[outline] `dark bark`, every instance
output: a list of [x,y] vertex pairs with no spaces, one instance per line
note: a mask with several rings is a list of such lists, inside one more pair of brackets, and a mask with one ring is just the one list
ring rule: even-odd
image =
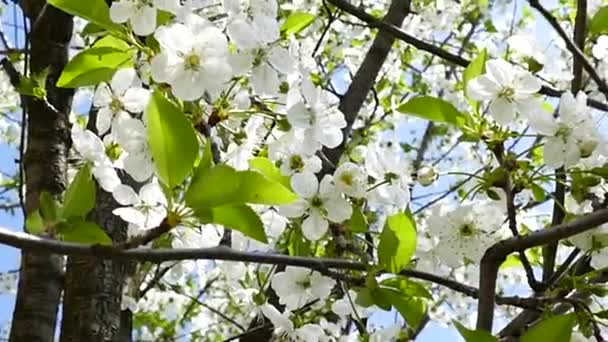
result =
[[[376,36],[361,65],[357,71],[347,91],[341,99],[339,109],[344,115],[347,125],[342,129],[344,139],[341,145],[333,149],[324,148],[323,152],[327,158],[332,164],[336,165],[343,153],[354,123],[361,108],[373,86],[380,70],[392,48],[395,38],[391,33],[384,31],[379,31]],[[409,13],[410,7],[410,0],[393,0],[386,15],[382,21],[400,28],[405,17]],[[322,174],[326,174],[331,173],[332,166],[324,162]]]
[[[90,341],[125,341],[120,337],[121,315],[121,302],[122,290],[126,272],[126,263],[116,260],[101,260],[90,257],[73,256],[68,258],[66,273],[65,291],[63,309],[63,316],[60,341],[65,342]],[[127,224],[117,216],[112,214],[112,210],[119,206],[110,194],[98,187],[96,206],[89,218],[95,222],[107,232],[114,242],[125,242],[127,235]]]
[[[124,281],[127,275],[131,273],[130,263],[117,260],[100,260],[92,257],[70,256],[67,262],[62,324],[60,342],[93,341],[117,341],[126,342],[131,341],[131,311],[121,312],[121,300]],[[122,243],[126,241],[128,227],[127,223],[111,212],[120,205],[113,198],[111,194],[106,192],[98,186],[97,191],[96,206],[88,219],[97,223],[111,238],[114,243]],[[87,129],[95,132],[96,110],[91,110]],[[120,174],[121,181],[137,189],[137,185],[127,174]]]
[[[25,201],[26,213],[30,213],[38,209],[40,192],[45,191],[57,197],[65,190],[67,156],[70,146],[70,127],[68,119],[73,91],[69,89],[57,89],[55,84],[68,59],[68,46],[71,38],[73,26],[72,17],[48,5],[43,14],[27,12],[30,18],[37,17],[36,31],[31,32],[31,47],[30,66],[33,74],[39,73],[48,67],[50,72],[46,84],[48,102],[27,98],[27,147],[23,161],[27,193]],[[16,304],[14,311],[10,336],[10,341],[53,341],[55,333],[57,310],[63,285],[63,257],[44,253],[30,252],[23,252]]]

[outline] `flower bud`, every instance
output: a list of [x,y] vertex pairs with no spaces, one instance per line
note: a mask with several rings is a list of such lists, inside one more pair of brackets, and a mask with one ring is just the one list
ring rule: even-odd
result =
[[431,166],[424,166],[417,170],[417,181],[423,186],[428,186],[432,184],[438,177],[438,174],[435,169]]

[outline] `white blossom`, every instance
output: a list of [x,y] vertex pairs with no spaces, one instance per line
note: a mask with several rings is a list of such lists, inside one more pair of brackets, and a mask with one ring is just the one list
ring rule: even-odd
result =
[[141,113],[145,108],[148,102],[150,95],[150,91],[141,87],[141,82],[137,76],[136,71],[130,67],[123,69],[119,69],[114,75],[110,84],[101,84],[97,89],[94,96],[94,105],[99,108],[96,120],[96,127],[98,134],[103,135],[112,126],[119,125],[121,119],[128,118],[130,113]]
[[556,168],[563,166],[569,167],[579,162],[581,158],[589,157],[596,147],[598,143],[598,133],[586,103],[587,97],[584,92],[579,92],[575,99],[571,92],[566,92],[561,96],[557,119],[547,112],[539,112],[529,117],[530,125],[538,132],[547,136],[544,148],[544,158],[545,162],[549,167]]
[[494,59],[486,62],[486,73],[483,75],[474,79],[468,83],[468,95],[475,100],[490,100],[489,113],[500,125],[506,125],[514,120],[516,112],[527,114],[538,108],[537,100],[532,96],[540,90],[541,84],[539,80],[527,71],[517,67],[501,59]]
[[183,100],[192,101],[201,97],[205,92],[216,93],[231,77],[231,68],[227,61],[228,57],[228,43],[225,35],[209,21],[193,14],[186,17],[183,24],[179,23],[161,27],[155,32],[154,36],[158,41],[161,47],[161,52],[154,57],[151,62],[152,76],[155,81],[169,83],[175,96]]
[[330,148],[335,148],[342,142],[343,138],[342,129],[346,126],[346,122],[342,113],[334,106],[328,103],[324,93],[318,88],[313,85],[311,81],[305,78],[302,82],[301,88],[290,92],[290,96],[288,96],[287,113],[287,118],[290,124],[295,128],[303,130],[305,144],[309,151],[314,151],[319,149],[321,145]]
[[310,240],[318,240],[328,231],[329,221],[338,223],[342,222],[351,217],[352,211],[351,204],[338,193],[332,184],[332,180],[331,176],[327,175],[323,178],[320,184],[314,174],[310,173],[299,173],[292,176],[291,183],[293,190],[301,197],[293,203],[280,208],[280,212],[287,217],[300,217],[307,214],[302,224],[302,232],[305,237]]
[[156,28],[157,9],[174,12],[179,8],[179,0],[118,0],[120,1],[113,2],[110,11],[110,16],[111,20],[117,23],[123,23],[130,21],[133,31],[138,35],[145,36],[153,33]]
[[284,305],[289,310],[295,310],[312,301],[318,299],[324,300],[328,297],[335,284],[335,280],[324,276],[317,272],[306,268],[287,266],[284,272],[276,273],[272,278],[271,285],[279,298],[279,302]]

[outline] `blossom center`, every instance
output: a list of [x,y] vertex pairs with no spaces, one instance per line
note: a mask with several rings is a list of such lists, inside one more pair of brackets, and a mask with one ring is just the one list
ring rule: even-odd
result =
[[348,173],[344,173],[340,176],[340,180],[345,184],[349,186],[352,186],[354,181],[354,178],[352,174]]
[[292,155],[289,161],[289,166],[291,170],[298,171],[302,171],[304,167],[304,163],[302,157],[299,155]]
[[199,69],[201,65],[201,59],[199,55],[192,51],[184,57],[184,61],[185,69],[188,70],[195,70],[195,71]]
[[117,98],[112,98],[112,99],[109,106],[111,110],[113,113],[117,113],[123,110],[123,106],[121,101]]
[[502,88],[498,95],[500,97],[504,98],[508,100],[512,100],[512,99],[515,94],[515,90],[511,87],[505,87],[503,88]]
[[297,281],[296,282],[297,285],[304,289],[308,289],[311,285],[311,283],[310,278],[305,278],[307,279],[304,279]]
[[564,141],[572,134],[573,129],[567,125],[563,124],[560,124],[556,134],[557,137],[561,137]]
[[315,196],[311,201],[311,206],[317,208],[318,208],[322,207],[323,203],[322,199],[317,196]]
[[135,0],[135,6],[138,10],[146,6],[153,7],[153,1],[151,0]]
[[459,227],[459,232],[461,236],[465,237],[469,237],[473,235],[474,235],[474,229],[472,225],[468,223],[465,223]]
[[398,175],[392,172],[386,172],[384,176],[384,180],[389,183],[393,183],[392,182],[397,180],[398,179]]

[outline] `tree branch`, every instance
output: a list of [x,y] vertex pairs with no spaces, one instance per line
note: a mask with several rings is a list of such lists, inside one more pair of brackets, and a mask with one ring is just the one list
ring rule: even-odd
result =
[[[470,61],[455,54],[451,53],[436,46],[418,39],[410,35],[398,27],[379,20],[370,14],[359,8],[351,4],[346,0],[328,0],[328,2],[348,13],[367,23],[371,27],[379,29],[392,35],[397,39],[401,40],[415,47],[420,50],[428,52],[456,65],[463,67],[467,67]],[[555,97],[560,97],[562,92],[550,87],[543,86],[539,92],[544,95]],[[592,99],[588,99],[587,104],[596,109],[604,111],[608,111],[608,104]]]
[[[348,89],[340,101],[339,109],[344,115],[347,124],[342,130],[344,139],[341,145],[333,149],[324,149],[323,153],[329,161],[329,163],[324,163],[324,169],[322,174],[330,173],[331,165],[329,164],[337,165],[346,145],[347,138],[350,134],[358,113],[367,97],[368,94],[373,87],[377,76],[391,50],[396,37],[388,32],[382,31],[378,33],[364,59],[357,71]],[[386,15],[381,22],[390,27],[399,26],[402,24],[405,17],[410,12],[410,0],[393,0]],[[335,4],[334,0],[328,2]],[[347,3],[348,6],[353,6]]]
[[477,329],[491,331],[493,319],[495,289],[499,266],[506,258],[510,253],[524,251],[527,249],[559,241],[592,229],[604,223],[608,222],[608,209],[602,209],[595,212],[566,223],[555,226],[549,229],[539,230],[525,236],[514,237],[498,242],[488,249],[481,260],[479,293]]
[[[585,56],[581,48],[570,39],[568,35],[560,25],[556,18],[545,8],[540,4],[539,0],[529,0],[530,5],[542,14],[543,16],[555,30],[565,43],[567,48],[573,54],[576,64],[576,60],[595,82],[601,92],[608,96],[608,86],[598,74],[593,66]],[[582,37],[575,37],[579,43],[582,38],[584,41],[584,32]],[[581,11],[580,9],[576,11],[578,18]],[[584,31],[584,24],[578,24],[579,28],[582,26]],[[586,12],[586,2],[582,0],[585,4],[584,12]],[[577,3],[580,5],[581,1]]]

